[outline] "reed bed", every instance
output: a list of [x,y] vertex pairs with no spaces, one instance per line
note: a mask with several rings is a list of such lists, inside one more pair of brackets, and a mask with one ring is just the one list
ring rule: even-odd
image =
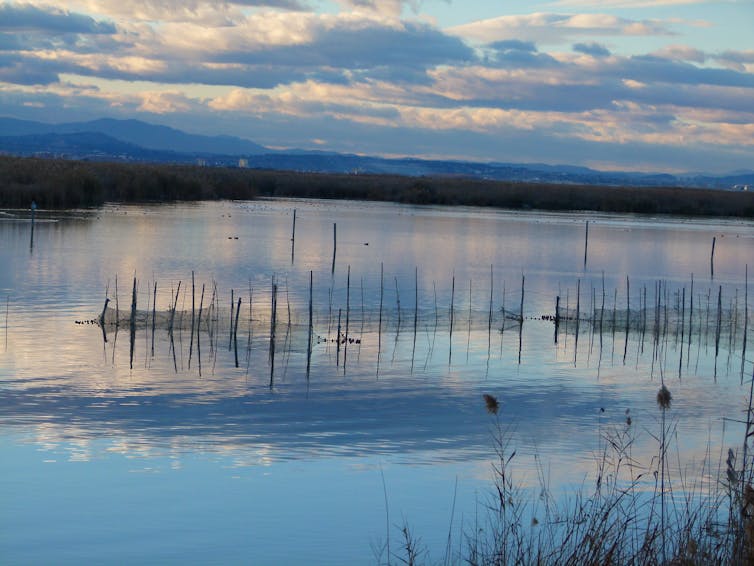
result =
[[[484,394],[484,404],[491,415],[494,452],[493,487],[484,507],[482,518],[464,529],[464,543],[453,556],[446,556],[445,562],[478,565],[601,565],[607,564],[647,566],[664,565],[734,565],[754,563],[754,464],[748,446],[752,432],[752,406],[750,397],[739,448],[728,448],[726,458],[716,465],[709,446],[697,480],[689,482],[682,471],[671,472],[669,462],[676,457],[669,439],[674,437],[675,429],[670,417],[672,394],[664,383],[657,392],[658,430],[651,433],[657,444],[657,455],[649,462],[638,462],[631,451],[638,435],[628,413],[624,424],[603,431],[599,454],[592,474],[582,487],[565,497],[554,498],[541,472],[537,489],[523,488],[516,478],[516,452],[510,443],[513,423],[506,422],[504,406],[492,395]],[[406,563],[406,555],[396,559]]]
[[465,205],[519,209],[582,210],[699,216],[754,217],[754,195],[750,192],[672,187],[628,187],[511,182],[452,177],[413,177],[393,175],[357,175],[192,166],[188,165],[108,163],[0,156],[0,206],[8,208],[27,208],[34,198],[42,209],[55,209],[100,206],[106,202],[162,202],[186,200],[250,199],[260,196],[360,200],[445,205]]

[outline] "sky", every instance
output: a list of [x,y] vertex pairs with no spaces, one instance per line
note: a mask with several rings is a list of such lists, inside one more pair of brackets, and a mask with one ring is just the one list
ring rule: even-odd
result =
[[51,0],[20,2],[0,0],[0,115],[56,123],[109,117],[138,119],[207,135],[230,134],[274,148],[299,148],[396,157],[582,165],[604,170],[722,173],[754,168],[754,0],[703,1],[683,0],[561,0],[517,2],[505,0],[245,0],[218,2],[202,0]]

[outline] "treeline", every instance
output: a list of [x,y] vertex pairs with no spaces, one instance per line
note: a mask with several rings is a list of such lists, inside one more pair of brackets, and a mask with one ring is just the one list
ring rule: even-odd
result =
[[0,156],[0,206],[7,208],[28,208],[32,198],[42,209],[57,209],[91,207],[99,206],[107,202],[154,202],[186,200],[231,199],[252,199],[256,194],[250,179],[240,170],[207,168],[178,165],[113,163]]
[[515,209],[576,210],[639,213],[754,217],[754,193],[682,188],[623,187],[489,181],[454,177],[412,177],[392,175],[350,175],[160,164],[127,164],[0,156],[0,208],[28,208],[33,198],[42,209],[94,207],[110,202],[162,202],[184,200],[245,199],[266,196],[386,201],[403,203],[484,206]]

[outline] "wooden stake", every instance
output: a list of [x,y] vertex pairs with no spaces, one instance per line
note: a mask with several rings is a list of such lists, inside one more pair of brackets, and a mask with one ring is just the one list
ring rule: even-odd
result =
[[585,229],[585,235],[584,256],[584,268],[586,268],[587,264],[588,245],[589,229],[589,222],[587,219]]
[[309,380],[311,363],[312,345],[313,323],[313,271],[310,271],[309,303],[309,316],[308,331],[307,354],[306,379]]
[[168,329],[169,332],[172,336],[174,324],[174,320],[177,307],[177,303],[180,291],[181,281],[179,281],[177,288],[173,305],[171,313],[171,316]]
[[336,254],[337,244],[337,225],[335,222],[333,225],[333,249],[332,268],[331,273],[333,273],[334,275],[335,267]]
[[556,296],[555,317],[554,323],[555,327],[554,336],[554,341],[556,345],[558,342],[558,333],[560,321],[560,295]]
[[744,318],[743,339],[742,348],[741,371],[741,379],[743,380],[744,369],[746,358],[748,323],[748,263],[745,267],[745,278],[744,301]]
[[[235,304],[234,297],[234,290],[231,288],[230,309],[229,334],[229,338],[228,351],[231,351],[232,345],[233,334],[234,318],[234,308]],[[276,289],[272,291],[276,293]]]
[[524,318],[524,307],[525,285],[525,275],[522,274],[521,296],[520,307],[520,320],[521,324],[523,324]]
[[347,270],[347,293],[346,316],[346,321],[344,343],[343,365],[344,373],[346,368],[347,355],[347,351],[349,336],[350,308],[350,265],[348,265]]
[[154,354],[154,337],[156,322],[156,307],[157,285],[157,281],[154,282],[153,299],[152,324],[152,348],[151,346],[152,357]]
[[240,310],[242,299],[239,295],[237,302],[235,320],[233,330],[233,337],[235,360],[235,367],[237,368],[239,367],[238,354],[237,335],[238,323],[240,316]]
[[133,282],[132,298],[130,322],[130,368],[133,369],[133,361],[135,342],[135,328],[136,316],[137,294],[137,284],[136,277],[134,277]]
[[381,348],[381,337],[382,321],[383,311],[384,289],[384,265],[381,261],[380,284],[380,300],[379,307],[378,330],[378,364],[379,360]]
[[296,215],[297,211],[294,207],[293,216],[292,230],[291,245],[291,263],[294,264],[295,243],[296,221]]

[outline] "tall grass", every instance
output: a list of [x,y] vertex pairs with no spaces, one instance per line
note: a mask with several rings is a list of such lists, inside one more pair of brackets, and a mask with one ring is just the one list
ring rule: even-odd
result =
[[[672,395],[664,383],[657,394],[659,431],[651,433],[657,444],[657,456],[647,463],[638,461],[632,453],[638,435],[628,412],[624,423],[602,432],[599,452],[591,478],[571,493],[559,496],[553,495],[538,464],[538,486],[525,488],[516,475],[516,452],[512,445],[514,423],[507,423],[495,396],[484,394],[484,402],[492,420],[492,438],[495,457],[492,465],[493,485],[485,504],[481,521],[464,527],[464,543],[445,563],[473,565],[552,565],[595,566],[599,565],[672,566],[754,564],[754,467],[748,448],[749,437],[754,436],[754,421],[752,417],[752,388],[747,409],[744,437],[740,449],[729,448],[725,463],[713,465],[712,446],[707,445],[706,458],[692,475],[669,466],[670,448],[667,440],[678,436],[670,416]],[[400,562],[416,564],[415,547],[403,547],[395,557]],[[400,532],[406,536],[405,523]]]

